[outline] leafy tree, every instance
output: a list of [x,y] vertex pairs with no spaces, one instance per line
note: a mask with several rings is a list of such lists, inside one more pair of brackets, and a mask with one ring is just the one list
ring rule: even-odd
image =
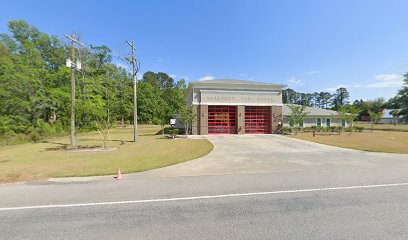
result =
[[[349,127],[353,127],[353,123],[356,118],[360,112],[359,109],[354,106],[341,106],[338,111],[340,119],[345,121],[349,126]],[[350,131],[349,133],[351,136],[352,131]]]
[[[382,116],[382,111],[375,112],[370,110],[369,109],[369,114],[371,118],[371,121],[376,125],[377,125]],[[373,127],[372,130],[373,132]]]
[[194,113],[192,109],[192,106],[184,105],[181,110],[180,112],[181,114],[181,123],[184,125],[185,129],[185,134],[190,134],[190,130],[192,126],[192,123],[196,121],[197,117],[197,114]]
[[407,73],[403,75],[404,77],[404,84],[403,88],[399,90],[397,97],[399,103],[402,110],[400,113],[405,118],[403,119],[408,120],[408,73]]
[[338,110],[340,107],[348,104],[349,93],[346,88],[342,87],[337,89],[335,94],[333,96],[333,108],[334,110]]
[[[304,123],[304,119],[305,119],[308,113],[306,110],[306,106],[300,105],[288,105],[288,106],[291,111],[290,115],[288,116],[288,120],[290,124],[295,126],[296,127],[300,126]],[[297,134],[297,130],[296,129],[295,134]]]
[[330,101],[332,98],[332,94],[331,94],[328,92],[320,92],[319,94],[321,101],[321,108],[323,108],[328,109],[331,103]]

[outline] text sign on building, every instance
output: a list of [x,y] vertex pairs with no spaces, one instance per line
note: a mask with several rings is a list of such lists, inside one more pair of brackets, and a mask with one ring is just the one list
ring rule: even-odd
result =
[[228,91],[206,90],[201,90],[201,104],[231,104],[236,105],[240,104],[245,105],[269,105],[282,104],[282,99],[278,92],[255,92],[233,91]]

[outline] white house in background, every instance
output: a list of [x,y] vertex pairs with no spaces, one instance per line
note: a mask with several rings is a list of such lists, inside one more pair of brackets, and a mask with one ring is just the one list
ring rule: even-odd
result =
[[384,124],[404,124],[405,122],[403,118],[403,116],[394,116],[393,113],[394,111],[398,111],[398,112],[402,110],[403,109],[384,109],[382,112],[382,116],[379,121],[379,123]]
[[[303,127],[309,127],[316,126],[321,127],[340,126],[347,127],[348,125],[344,119],[340,119],[340,114],[336,111],[324,109],[310,107],[306,107],[305,110],[308,113],[303,123]],[[288,107],[295,104],[283,104],[282,113],[283,111],[283,126],[293,127],[289,123],[288,118],[291,114],[291,109]]]

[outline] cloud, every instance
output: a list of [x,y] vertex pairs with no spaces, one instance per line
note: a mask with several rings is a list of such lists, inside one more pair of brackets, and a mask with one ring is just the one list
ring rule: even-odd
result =
[[317,74],[321,72],[322,71],[317,70],[313,70],[311,71],[305,72],[301,75],[308,75],[308,76]]
[[128,69],[128,66],[125,64],[120,63],[116,63],[116,66],[120,68],[122,68],[126,70]]
[[341,85],[337,85],[337,86],[325,89],[325,91],[332,93],[336,92],[337,89],[342,88],[346,88],[350,87],[348,85],[340,84]]
[[403,76],[402,75],[394,74],[378,74],[380,75],[376,75],[375,78],[377,80],[386,81],[390,81],[392,82],[397,81],[401,81],[403,80]]
[[215,77],[209,74],[209,75],[204,76],[199,79],[199,81],[212,80],[216,79],[215,78]]
[[139,80],[143,78],[143,74],[139,72],[137,74],[137,79],[139,79]]
[[364,87],[371,88],[382,88],[401,87],[403,84],[403,76],[398,74],[378,74],[380,75],[376,75],[375,78],[377,81],[377,82],[369,84],[368,84]]
[[288,85],[302,86],[304,85],[304,81],[300,79],[293,77],[289,79],[286,81],[290,84]]

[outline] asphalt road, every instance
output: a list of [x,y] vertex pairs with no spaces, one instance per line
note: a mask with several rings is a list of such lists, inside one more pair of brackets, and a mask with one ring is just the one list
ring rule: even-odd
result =
[[[291,151],[299,142],[289,140],[286,158],[281,147],[271,159],[272,163],[267,163],[268,155],[256,154],[256,147],[250,145],[248,149],[254,149],[252,154],[246,150],[245,156],[237,160],[226,156],[230,161],[221,158],[223,154],[231,150],[243,138],[230,138],[224,147],[215,139],[216,150],[206,158],[179,165],[140,174],[125,175],[123,180],[117,181],[110,177],[90,178],[49,182],[45,181],[0,185],[0,239],[371,239],[408,239],[408,158],[404,156],[372,153],[332,148],[311,144],[299,149]],[[267,149],[264,135],[249,142],[263,149]],[[245,169],[237,167],[222,174],[221,170],[229,168],[244,161],[248,162]],[[278,139],[273,144],[285,144],[285,139]],[[216,163],[216,158],[220,158],[220,163]],[[268,142],[274,139],[266,138]]]

